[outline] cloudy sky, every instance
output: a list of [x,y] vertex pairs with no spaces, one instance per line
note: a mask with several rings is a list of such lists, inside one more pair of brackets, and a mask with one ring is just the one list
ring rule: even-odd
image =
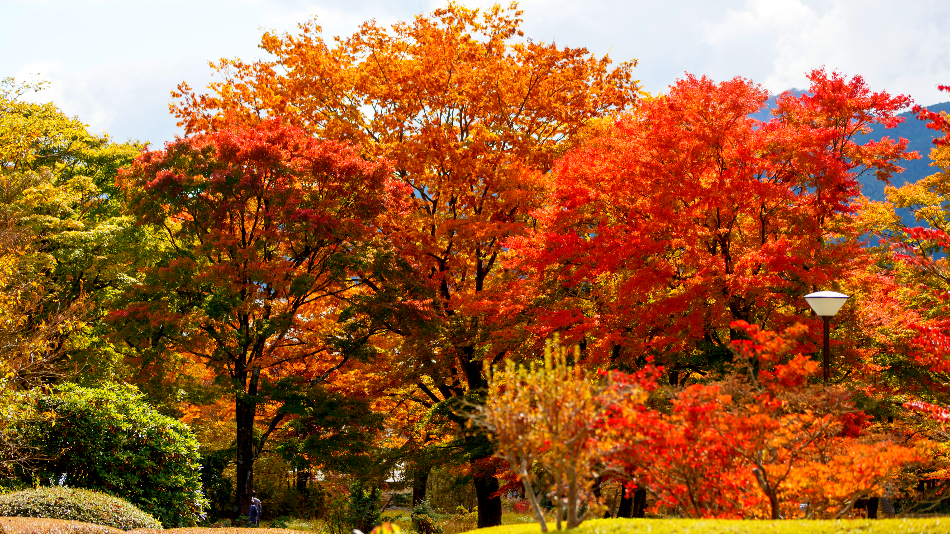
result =
[[[608,54],[616,61],[638,59],[637,76],[649,92],[662,92],[685,72],[707,75],[719,80],[741,75],[764,85],[773,92],[806,85],[804,72],[818,66],[864,76],[872,89],[907,94],[923,105],[950,100],[950,95],[938,92],[937,84],[950,84],[950,1],[936,0],[522,0],[525,35],[537,41],[554,42],[561,46],[584,47],[599,55]],[[258,58],[264,54],[256,47],[262,30],[294,31],[298,23],[317,16],[326,37],[352,34],[361,22],[372,19],[389,24],[444,5],[443,0],[0,0],[0,77],[49,80],[52,87],[34,98],[52,102],[89,124],[94,132],[106,131],[118,140],[132,139],[161,143],[179,133],[167,109],[170,91],[183,80],[198,88],[211,79],[207,61],[223,57]],[[462,0],[471,7],[494,4],[493,0]]]

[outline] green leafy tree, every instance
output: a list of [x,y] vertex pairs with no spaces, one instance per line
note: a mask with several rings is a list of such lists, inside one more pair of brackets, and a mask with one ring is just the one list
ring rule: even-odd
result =
[[189,526],[202,518],[206,503],[201,486],[199,445],[187,425],[159,413],[147,403],[133,386],[114,384],[92,389],[65,383],[49,393],[25,392],[21,401],[31,405],[27,411],[35,416],[21,418],[14,423],[17,439],[37,452],[34,458],[20,476],[38,481],[63,478],[66,485],[103,491],[124,498],[159,519],[165,527]]
[[128,274],[143,255],[142,235],[133,231],[129,219],[124,216],[115,183],[118,168],[130,162],[142,147],[132,143],[116,144],[105,135],[92,135],[78,119],[65,116],[53,103],[39,104],[21,101],[26,93],[41,90],[45,84],[21,84],[10,78],[0,81],[0,317],[0,369],[8,387],[25,388],[64,374],[76,377],[80,371],[93,380],[116,373],[117,356],[103,339],[96,320],[102,316],[111,293],[129,279]]

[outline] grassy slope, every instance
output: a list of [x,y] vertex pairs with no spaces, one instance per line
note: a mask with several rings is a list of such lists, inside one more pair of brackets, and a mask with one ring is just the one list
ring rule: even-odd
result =
[[[606,519],[586,521],[573,532],[577,534],[780,534],[842,534],[846,533],[863,534],[939,534],[950,532],[950,518],[916,518],[908,519],[821,521],[801,521],[797,520],[765,521],[701,520],[671,519]],[[541,532],[538,524],[521,524],[487,528],[473,531],[478,534],[535,534]],[[549,531],[553,531],[554,525],[549,525]]]

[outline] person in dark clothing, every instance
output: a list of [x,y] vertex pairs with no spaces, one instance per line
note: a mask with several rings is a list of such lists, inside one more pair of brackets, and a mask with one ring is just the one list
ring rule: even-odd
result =
[[252,490],[251,495],[251,503],[249,509],[249,518],[248,522],[249,526],[259,526],[260,520],[262,510],[261,506],[261,502],[256,496],[256,492]]

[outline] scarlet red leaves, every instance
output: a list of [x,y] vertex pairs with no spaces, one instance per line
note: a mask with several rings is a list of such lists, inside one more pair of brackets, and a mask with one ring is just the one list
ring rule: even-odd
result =
[[[657,409],[646,401],[646,393],[657,389],[656,375],[646,371],[631,377],[616,373],[601,381],[561,367],[515,371],[510,363],[506,369],[507,382],[493,381],[486,412],[499,442],[498,455],[509,460],[531,492],[533,476],[529,466],[535,460],[552,474],[566,472],[552,467],[548,455],[573,462],[573,472],[580,484],[595,464],[602,474],[622,476],[655,494],[657,511],[672,511],[692,517],[748,518],[753,517],[839,517],[849,511],[859,497],[882,494],[886,484],[893,483],[904,467],[926,462],[930,446],[924,439],[911,446],[896,444],[888,434],[869,432],[869,417],[852,406],[849,393],[842,388],[803,384],[802,380],[815,373],[816,364],[797,351],[800,328],[793,328],[782,335],[736,324],[750,333],[751,341],[737,345],[737,370],[719,382],[694,384],[674,393],[669,410]],[[574,425],[559,432],[560,440],[541,439],[549,422],[567,417]],[[583,417],[573,418],[579,406],[598,406]],[[540,400],[547,395],[565,408],[552,412],[554,404]],[[582,449],[567,452],[580,442]],[[808,503],[804,512],[798,504]]]
[[[279,405],[285,396],[267,384],[293,384],[299,394],[325,380],[329,374],[353,356],[358,347],[334,345],[334,338],[346,344],[345,321],[338,319],[341,299],[359,289],[353,269],[365,259],[366,246],[375,238],[373,222],[389,205],[388,169],[383,164],[368,162],[343,143],[317,140],[275,119],[254,126],[230,125],[221,130],[177,140],[160,151],[144,152],[119,180],[141,224],[150,224],[166,250],[166,259],[146,271],[124,311],[112,315],[129,342],[141,350],[171,350],[192,356],[225,381],[236,405],[238,497],[245,498],[253,484],[251,465],[268,437],[288,414]],[[252,434],[259,404],[269,401],[279,406],[253,452]]]
[[535,212],[540,224],[533,236],[508,241],[517,254],[516,265],[541,287],[569,288],[539,317],[549,329],[570,329],[575,339],[590,337],[593,358],[631,358],[645,350],[684,355],[713,345],[724,349],[733,335],[729,325],[736,319],[784,328],[803,314],[802,295],[867,266],[853,219],[860,173],[874,172],[884,179],[904,154],[905,141],[858,146],[852,139],[875,123],[892,124],[909,99],[870,92],[859,77],[846,81],[838,75],[814,71],[810,96],[781,95],[773,120],[762,124],[748,116],[762,108],[768,94],[742,78],[720,83],[690,76],[674,85],[668,94],[643,102],[638,109],[560,160],[547,206]]

